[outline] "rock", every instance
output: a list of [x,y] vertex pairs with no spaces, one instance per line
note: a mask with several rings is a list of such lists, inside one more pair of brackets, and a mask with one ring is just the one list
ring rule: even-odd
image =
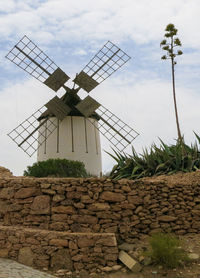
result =
[[105,211],[110,209],[110,205],[106,203],[94,203],[88,206],[88,210],[95,211]]
[[98,274],[94,272],[90,273],[88,277],[91,278],[100,278],[99,274]]
[[8,249],[0,249],[0,258],[7,258],[8,256]]
[[123,194],[114,192],[106,191],[102,193],[101,192],[100,198],[106,201],[115,202],[121,202],[125,200],[125,196]]
[[85,278],[89,276],[88,272],[85,270],[81,270],[79,274],[79,277],[81,278]]
[[33,266],[33,263],[34,255],[30,247],[24,247],[19,250],[18,258],[18,262],[28,266]]
[[8,186],[8,188],[4,188],[0,189],[0,198],[3,199],[9,199],[13,197],[14,196],[14,192],[13,188],[9,188]]
[[64,269],[60,269],[56,272],[56,276],[64,276],[66,274],[66,270]]
[[150,201],[151,197],[152,196],[148,194],[148,195],[145,196],[143,200],[144,202],[144,204],[148,204]]
[[159,221],[164,222],[172,222],[176,220],[177,218],[177,217],[166,215],[161,215],[163,216],[159,216],[158,219]]
[[49,214],[50,212],[50,196],[46,195],[40,195],[42,196],[37,196],[35,197],[31,206],[31,210],[30,213],[33,214]]
[[32,187],[25,187],[27,188],[22,188],[18,190],[15,194],[15,198],[18,199],[23,199],[34,196],[38,195],[40,191],[38,188]]
[[84,237],[85,238],[80,238],[82,237],[78,238],[78,242],[77,243],[79,248],[88,247],[93,247],[95,242],[94,241],[93,239],[89,239]]
[[122,188],[123,191],[126,192],[131,192],[131,190],[130,186],[126,185],[123,185]]
[[72,262],[71,257],[68,250],[66,249],[61,249],[52,254],[51,262],[51,266],[54,270],[65,269],[72,271],[73,270],[73,266]]
[[125,252],[126,251],[121,250],[119,254],[119,260],[123,262],[131,271],[136,272],[140,272],[142,268],[140,264]]
[[81,202],[85,204],[93,203],[94,202],[93,199],[91,199],[89,195],[82,195],[81,198]]
[[112,238],[111,236],[107,237],[103,237],[96,241],[96,245],[100,244],[106,246],[112,246],[110,247],[115,246],[117,246],[117,242],[115,236],[115,234],[113,234]]
[[189,255],[188,253],[188,258],[193,261],[195,261],[199,260],[199,254],[194,253],[190,253]]
[[75,209],[71,206],[58,206],[56,207],[52,207],[52,212],[59,213],[69,214],[73,214],[75,213]]
[[51,239],[49,243],[51,245],[60,246],[64,247],[68,247],[69,243],[68,244],[68,240],[62,239]]
[[144,209],[143,208],[142,206],[138,206],[135,211],[135,214],[137,214]]
[[129,197],[128,195],[128,199],[129,203],[136,205],[139,205],[143,203],[143,202],[142,198],[138,196],[134,196],[130,195]]
[[13,175],[10,170],[4,167],[0,166],[0,176],[1,178],[8,177],[13,177]]
[[120,265],[113,265],[112,268],[113,271],[117,271],[121,269],[123,267]]
[[72,215],[72,220],[74,220],[76,222],[84,224],[97,224],[98,220],[98,218],[94,216],[88,215]]
[[102,267],[101,270],[105,272],[111,272],[113,270],[112,267],[106,266],[104,267]]
[[78,262],[76,261],[81,261],[83,257],[83,254],[78,254],[76,255],[71,258],[72,260]]
[[5,214],[8,210],[8,206],[9,207],[7,203],[9,201],[6,200],[2,201],[4,200],[0,200],[0,213],[1,213]]
[[51,189],[42,189],[42,192],[50,195],[55,195],[56,193],[57,192]]
[[58,194],[54,195],[52,200],[55,202],[59,202],[65,199],[65,196],[63,195]]
[[200,216],[200,210],[197,209],[193,209],[192,212],[193,215],[197,215]]
[[121,244],[117,247],[121,250],[123,250],[129,252],[127,251],[132,251],[134,247],[134,244],[130,244],[125,242]]

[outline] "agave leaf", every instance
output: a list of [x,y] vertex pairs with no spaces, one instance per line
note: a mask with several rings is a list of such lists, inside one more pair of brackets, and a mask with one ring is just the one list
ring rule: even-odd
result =
[[199,144],[200,144],[200,138],[197,134],[197,133],[194,132],[195,135],[197,139]]

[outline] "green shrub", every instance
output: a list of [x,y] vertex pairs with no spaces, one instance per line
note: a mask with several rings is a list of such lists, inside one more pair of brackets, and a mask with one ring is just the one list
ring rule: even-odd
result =
[[198,142],[196,142],[190,146],[186,145],[182,140],[182,142],[178,141],[175,145],[168,146],[160,139],[161,145],[158,147],[153,143],[149,151],[146,149],[143,150],[143,154],[138,155],[132,147],[132,154],[128,155],[124,153],[119,153],[115,152],[115,155],[110,154],[117,163],[111,171],[110,178],[117,179],[125,178],[132,179],[136,179],[144,177],[149,177],[155,175],[167,174],[171,174],[175,173],[179,171],[185,172],[189,172],[194,171],[200,168],[200,150],[198,144],[200,144],[200,138],[196,133],[195,135]]
[[35,163],[31,166],[27,166],[27,170],[24,171],[24,176],[45,177],[51,176],[56,177],[87,177],[88,175],[85,169],[85,167],[83,163],[79,161],[75,161],[64,159],[49,159],[45,161],[40,161]]
[[182,263],[188,260],[186,253],[181,247],[181,241],[175,236],[171,234],[158,233],[158,234],[153,235],[150,240],[150,244],[151,250],[145,254],[148,256],[150,256],[153,263],[162,265],[167,267],[172,268],[176,267]]

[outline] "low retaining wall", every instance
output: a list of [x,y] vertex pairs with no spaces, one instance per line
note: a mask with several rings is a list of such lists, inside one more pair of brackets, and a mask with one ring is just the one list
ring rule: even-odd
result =
[[5,178],[0,180],[0,224],[10,226],[10,225],[61,231],[83,233],[115,233],[119,242],[122,241],[132,242],[136,237],[140,237],[142,233],[147,234],[159,231],[171,231],[177,234],[194,233],[200,233],[200,171],[192,174],[182,174],[178,180],[175,176],[168,177],[162,176],[155,179],[144,179],[136,181],[123,180],[117,181],[106,179],[91,178],[89,179],[73,179],[45,178],[41,179],[31,178]]
[[14,227],[10,226],[0,226],[0,257],[4,257],[13,259],[23,264],[39,268],[50,268],[55,270],[59,269],[78,270],[84,269],[90,271],[96,271],[96,269],[108,266],[117,265],[118,251],[115,235],[111,233],[108,234],[72,233],[51,231],[27,228]]

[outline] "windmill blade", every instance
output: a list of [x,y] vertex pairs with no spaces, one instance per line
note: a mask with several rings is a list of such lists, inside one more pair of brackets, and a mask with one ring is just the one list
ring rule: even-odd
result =
[[[57,127],[57,119],[55,118],[45,118],[43,121],[39,122],[38,120],[43,113],[44,113],[46,109],[45,105],[39,109],[33,114],[14,129],[7,135],[26,153],[31,157],[50,135]],[[41,131],[40,132],[40,128],[45,124],[45,128]]]
[[46,140],[52,133],[57,127],[59,123],[59,119],[60,121],[70,113],[71,109],[65,104],[56,96],[46,104],[39,109],[33,114],[14,129],[8,134],[11,139],[31,157],[37,150]]
[[5,57],[14,63],[32,76],[46,85],[56,92],[69,80],[69,76],[62,71],[41,49],[26,36],[24,36],[8,53]]
[[132,128],[121,120],[115,115],[113,113],[103,106],[101,106],[97,109],[96,110],[96,114],[99,119],[98,124],[98,128],[95,123],[91,118],[87,118],[100,132],[100,133],[106,137],[113,146],[121,152],[140,134]]
[[89,93],[92,90],[106,79],[122,66],[132,57],[129,56],[123,51],[114,44],[112,42],[108,41],[91,60],[76,77],[73,81],[79,86]]

